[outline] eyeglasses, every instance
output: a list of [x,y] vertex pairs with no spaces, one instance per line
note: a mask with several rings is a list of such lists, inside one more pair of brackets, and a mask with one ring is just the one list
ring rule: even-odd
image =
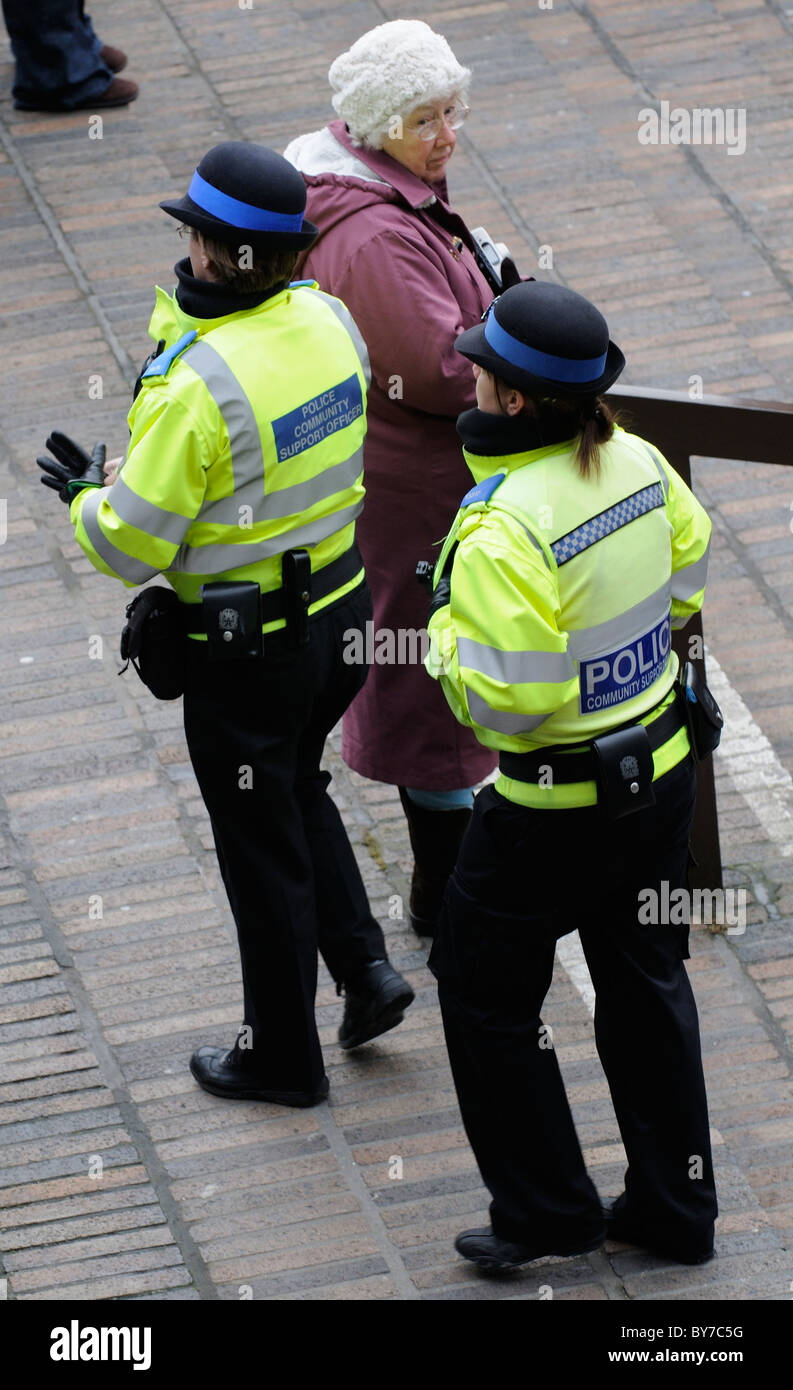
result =
[[407,128],[410,133],[415,134],[423,141],[430,141],[437,138],[444,124],[450,129],[455,131],[461,127],[470,112],[470,108],[460,101],[456,101],[444,108],[443,117],[422,117]]

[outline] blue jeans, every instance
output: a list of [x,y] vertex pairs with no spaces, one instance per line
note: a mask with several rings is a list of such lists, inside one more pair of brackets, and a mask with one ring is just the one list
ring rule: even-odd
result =
[[2,9],[16,65],[13,95],[17,107],[51,104],[54,109],[73,109],[103,94],[113,79],[113,74],[99,58],[101,43],[94,32],[89,15],[84,14],[84,0],[2,0]]

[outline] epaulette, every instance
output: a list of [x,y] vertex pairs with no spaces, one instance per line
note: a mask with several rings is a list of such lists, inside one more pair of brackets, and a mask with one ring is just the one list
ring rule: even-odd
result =
[[461,507],[465,507],[477,503],[485,503],[489,501],[492,495],[506,476],[506,472],[500,472],[484,480],[468,491],[462,500]]
[[142,374],[142,379],[159,376],[165,376],[176,358],[197,338],[197,330],[190,330],[174,343],[168,347],[153,360]]
[[302,280],[298,280],[290,283],[288,287],[290,289],[307,286],[317,288],[319,283],[312,279],[304,279]]

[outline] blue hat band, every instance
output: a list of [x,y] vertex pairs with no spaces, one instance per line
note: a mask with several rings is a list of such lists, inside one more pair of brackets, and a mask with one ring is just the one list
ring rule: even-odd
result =
[[195,204],[203,210],[241,229],[257,231],[300,232],[304,213],[286,214],[262,209],[245,203],[222,192],[204,180],[196,170],[187,194]]
[[569,359],[542,352],[520,341],[507,332],[495,319],[495,314],[491,313],[485,322],[484,331],[488,343],[497,353],[512,365],[527,371],[536,376],[555,381],[579,384],[596,381],[602,376],[605,369],[607,354],[589,359]]

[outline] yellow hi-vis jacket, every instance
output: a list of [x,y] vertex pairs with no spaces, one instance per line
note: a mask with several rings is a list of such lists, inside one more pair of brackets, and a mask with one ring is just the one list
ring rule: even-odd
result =
[[[577,439],[510,456],[484,457],[464,452],[477,484],[464,498],[435,570],[436,584],[454,545],[450,602],[431,617],[427,670],[440,681],[453,712],[486,746],[516,752],[587,741],[653,711],[654,718],[671,703],[678,662],[671,648],[671,628],[682,627],[703,603],[711,527],[708,515],[676,472],[651,444],[617,427],[611,440],[600,449],[601,477],[581,478],[575,458]],[[595,781],[544,787],[500,775],[495,787],[509,800],[540,808],[592,805],[598,800]],[[653,754],[655,777],[669,770],[688,753],[688,736],[683,728]]]
[[[160,288],[149,330],[154,340],[165,339],[167,347],[148,367],[128,417],[131,434],[127,454],[115,482],[109,488],[81,490],[69,509],[78,541],[97,569],[134,587],[161,572],[182,601],[199,603],[201,584],[222,580],[254,581],[265,591],[281,587],[281,556],[287,549],[308,547],[315,572],[350,549],[365,495],[362,476],[369,364],[365,343],[343,302],[319,291],[314,281],[290,286],[255,307],[212,319],[192,319]],[[363,572],[308,608],[317,611],[360,583]],[[284,619],[266,624],[265,632],[284,626]]]

